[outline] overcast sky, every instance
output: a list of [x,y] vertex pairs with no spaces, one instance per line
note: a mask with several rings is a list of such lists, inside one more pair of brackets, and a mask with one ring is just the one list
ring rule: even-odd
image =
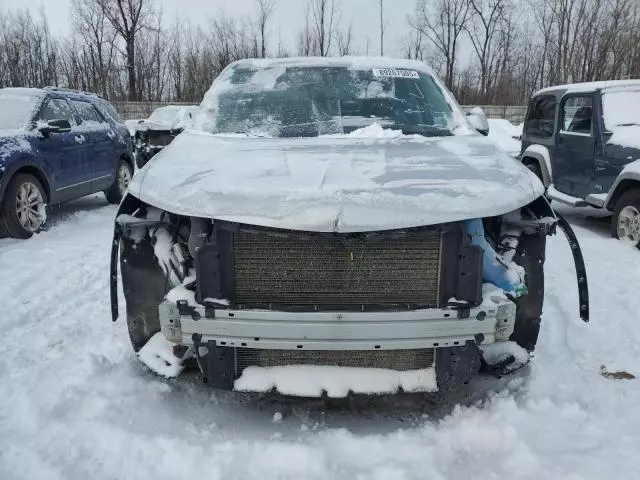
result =
[[[342,26],[353,23],[354,45],[360,55],[366,53],[367,36],[370,39],[369,54],[379,54],[379,19],[378,0],[335,0],[339,8]],[[249,15],[255,11],[255,0],[155,0],[163,9],[165,21],[170,23],[175,16],[179,15],[196,23],[205,23],[207,18],[223,12],[229,15]],[[307,0],[275,0],[275,9],[270,28],[270,48],[275,49],[279,31],[284,45],[292,47],[296,36],[303,24]],[[405,17],[413,11],[415,0],[384,0],[387,29],[385,33],[385,55],[402,55],[400,40],[408,31]],[[9,8],[30,8],[34,11],[43,6],[53,32],[64,34],[69,33],[69,10],[70,0],[0,0],[0,7]]]

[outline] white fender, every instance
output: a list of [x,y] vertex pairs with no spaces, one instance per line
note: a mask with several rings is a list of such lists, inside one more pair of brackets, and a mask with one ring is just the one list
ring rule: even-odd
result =
[[522,159],[529,157],[534,159],[539,162],[543,178],[543,182],[546,189],[553,181],[553,177],[551,164],[549,151],[545,146],[537,144],[529,145],[522,155]]

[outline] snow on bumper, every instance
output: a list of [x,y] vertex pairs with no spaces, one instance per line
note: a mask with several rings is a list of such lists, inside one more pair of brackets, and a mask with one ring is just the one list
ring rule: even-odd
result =
[[235,390],[257,392],[266,392],[274,389],[282,394],[309,397],[321,397],[325,392],[328,397],[335,398],[346,397],[350,392],[360,394],[392,394],[401,389],[405,392],[432,392],[438,390],[435,368],[428,368],[417,370],[401,371],[378,368],[361,368],[334,366],[296,365],[270,367],[247,367],[242,373],[241,377],[236,380],[234,386]]

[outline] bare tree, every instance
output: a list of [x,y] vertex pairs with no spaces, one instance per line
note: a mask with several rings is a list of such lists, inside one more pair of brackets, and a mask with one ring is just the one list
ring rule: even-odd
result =
[[100,6],[93,0],[73,0],[71,4],[71,20],[75,31],[81,38],[81,53],[85,56],[90,68],[84,73],[88,76],[85,88],[107,96],[109,75],[115,64],[115,53],[116,32],[111,26]]
[[380,20],[380,56],[384,56],[384,35],[386,27],[385,25],[383,13],[383,0],[378,0],[379,4]]
[[327,56],[330,50],[336,21],[336,17],[335,0],[309,0],[310,9],[312,17],[312,30],[317,43],[319,56]]
[[352,54],[352,42],[353,36],[352,29],[352,24],[351,23],[344,31],[339,29],[336,33],[336,37],[338,53],[339,55],[344,56]]
[[257,24],[259,32],[260,42],[260,54],[262,58],[266,58],[266,26],[274,8],[273,0],[256,0],[257,12]]
[[128,76],[128,100],[138,100],[136,84],[136,46],[135,44],[136,38],[141,31],[152,29],[154,20],[157,16],[151,0],[96,0],[108,21],[122,39],[125,45],[126,65]]
[[504,25],[505,17],[505,11],[508,7],[508,0],[469,0],[471,11],[470,22],[465,26],[478,60],[480,69],[480,86],[481,94],[485,97],[489,96],[490,82],[492,76],[498,68],[500,60],[507,52],[503,49],[499,49],[498,38]]
[[455,66],[457,57],[458,43],[469,19],[469,11],[470,7],[469,0],[418,0],[416,10],[416,16],[411,22],[412,26],[422,32],[427,39],[433,44],[435,48],[445,59],[445,83],[449,89],[453,89]]

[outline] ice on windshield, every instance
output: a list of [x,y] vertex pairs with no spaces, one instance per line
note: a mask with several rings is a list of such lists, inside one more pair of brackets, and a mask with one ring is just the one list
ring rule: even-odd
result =
[[430,74],[409,69],[357,69],[340,66],[274,65],[237,65],[231,67],[216,80],[202,103],[197,124],[200,129],[213,133],[241,133],[266,135],[276,137],[306,137],[330,134],[344,134],[375,124],[401,131],[406,134],[418,134],[428,136],[448,136],[460,125],[459,116],[447,93]]
[[23,128],[29,120],[35,108],[38,99],[37,95],[17,94],[9,92],[0,92],[0,111],[3,113],[0,116],[0,130],[11,130]]

